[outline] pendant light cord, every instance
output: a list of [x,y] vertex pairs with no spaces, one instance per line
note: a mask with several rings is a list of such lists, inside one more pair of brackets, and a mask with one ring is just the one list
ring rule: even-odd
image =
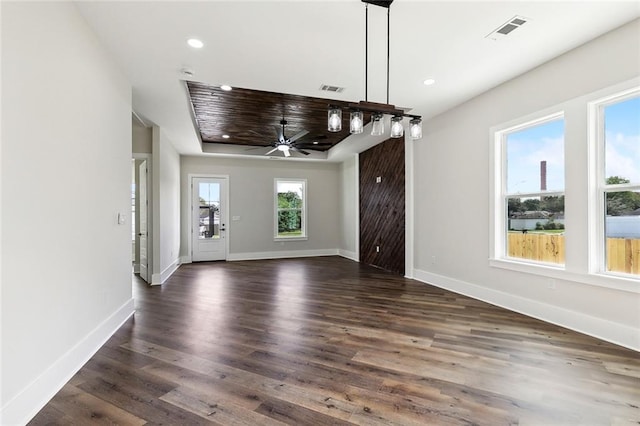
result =
[[390,7],[388,7],[387,10],[387,84],[386,103],[389,104],[389,69],[390,47]]
[[368,101],[368,4],[365,4],[365,101]]

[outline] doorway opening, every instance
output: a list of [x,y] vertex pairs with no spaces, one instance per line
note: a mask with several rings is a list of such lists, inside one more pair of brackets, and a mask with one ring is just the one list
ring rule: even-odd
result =
[[133,273],[138,274],[145,282],[150,283],[151,279],[151,238],[150,234],[151,226],[149,203],[150,187],[150,158],[135,155],[132,161],[132,254]]

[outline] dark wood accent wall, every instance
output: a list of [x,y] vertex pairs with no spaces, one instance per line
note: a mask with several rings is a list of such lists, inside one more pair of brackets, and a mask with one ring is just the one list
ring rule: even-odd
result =
[[[404,139],[390,139],[361,153],[359,157],[360,179],[360,261],[393,272],[404,275],[405,271],[405,158]],[[376,183],[379,176],[380,182]]]

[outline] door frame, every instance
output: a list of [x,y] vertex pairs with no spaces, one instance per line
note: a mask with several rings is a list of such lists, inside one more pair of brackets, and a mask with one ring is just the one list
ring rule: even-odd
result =
[[193,200],[193,178],[214,179],[220,179],[224,180],[224,199],[220,199],[223,205],[222,212],[224,218],[226,218],[224,245],[225,249],[225,261],[229,260],[229,243],[231,234],[230,229],[229,204],[229,180],[230,182],[229,175],[215,174],[189,173],[187,177],[188,179],[188,190],[189,194],[188,199],[189,222],[188,233],[188,255],[189,263],[193,261],[193,216],[192,212]]
[[[135,160],[146,160],[147,166],[147,212],[147,262],[148,278],[147,283],[151,284],[151,273],[153,266],[154,255],[153,250],[153,234],[152,230],[153,222],[153,210],[152,178],[152,155],[147,153],[133,153],[131,157]],[[137,238],[136,251],[139,257],[140,248],[139,238]],[[139,195],[136,194],[137,200],[135,201],[139,203]],[[137,186],[140,182],[135,182]]]

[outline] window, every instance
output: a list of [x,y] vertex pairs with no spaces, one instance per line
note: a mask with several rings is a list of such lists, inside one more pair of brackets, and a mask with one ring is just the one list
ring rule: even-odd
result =
[[565,226],[564,205],[564,119],[562,114],[556,114],[496,132],[496,140],[500,145],[501,161],[498,166],[500,177],[500,195],[497,208],[496,219],[497,228],[496,240],[500,248],[496,253],[499,257],[533,263],[549,264],[553,266],[564,265],[565,260],[564,237]]
[[295,180],[275,179],[275,238],[280,239],[306,239],[306,180]]
[[198,212],[199,230],[198,237],[200,240],[213,239],[221,239],[221,229],[220,224],[221,182],[198,181],[197,185],[199,200]]
[[598,198],[599,238],[598,243],[599,249],[598,264],[600,272],[640,277],[640,90],[636,89],[596,103],[597,136],[599,159]]

